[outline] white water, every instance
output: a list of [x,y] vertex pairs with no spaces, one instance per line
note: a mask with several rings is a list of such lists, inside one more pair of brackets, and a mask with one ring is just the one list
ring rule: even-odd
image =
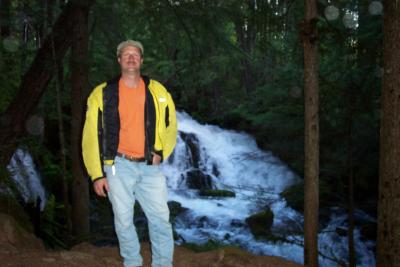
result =
[[[230,244],[236,244],[256,254],[280,256],[303,264],[303,247],[294,243],[302,243],[303,239],[301,234],[303,226],[303,216],[287,206],[285,201],[278,194],[291,185],[301,181],[285,165],[270,153],[258,149],[253,138],[247,134],[224,130],[218,127],[209,125],[201,125],[185,113],[178,113],[178,126],[180,133],[174,154],[169,161],[163,164],[163,169],[168,179],[169,198],[180,203],[189,210],[176,219],[175,228],[178,234],[187,242],[203,243],[211,239]],[[41,179],[28,152],[18,148],[7,168],[13,176],[25,201],[35,201],[37,197],[41,198],[41,210],[45,204],[45,192],[41,183]],[[199,153],[198,169],[212,177],[213,188],[226,189],[236,192],[236,197],[215,199],[198,196],[198,190],[188,188],[186,182],[186,173],[194,169],[193,161],[196,157],[191,154],[188,144],[182,140],[182,133],[191,134],[191,141],[198,147]],[[332,210],[331,220],[327,227],[319,234],[319,251],[328,257],[347,262],[347,237],[338,235],[335,230],[339,227],[346,229],[346,216],[339,212]],[[259,241],[255,240],[246,225],[245,220],[248,216],[262,210],[264,206],[269,206],[275,215],[272,230],[274,234],[283,234],[291,243],[285,242]],[[373,251],[374,242],[361,242],[360,232],[357,228],[354,233],[357,256],[357,266],[365,267],[376,266]],[[338,266],[336,262],[321,256],[319,264],[323,267]],[[358,216],[367,221],[374,221],[363,213],[359,212]]]
[[41,182],[41,178],[39,174],[36,169],[35,165],[31,156],[28,152],[22,149],[18,148],[13,155],[9,164],[7,167],[8,171],[11,173],[12,177],[15,182],[18,189],[25,202],[29,202],[36,203],[37,199],[40,198],[40,208],[43,212],[46,202],[46,198],[45,191]]
[[[301,180],[281,162],[270,153],[258,149],[254,139],[247,134],[224,130],[216,126],[202,125],[195,121],[185,113],[178,113],[178,129],[180,133],[189,134],[192,143],[198,147],[199,153],[198,169],[212,177],[213,188],[230,190],[236,193],[236,198],[213,198],[199,197],[197,189],[188,189],[186,182],[186,173],[194,169],[193,160],[197,157],[192,155],[190,146],[182,140],[184,135],[180,134],[173,157],[167,162],[163,164],[163,170],[167,177],[170,199],[181,203],[188,211],[177,217],[175,224],[176,231],[183,240],[200,244],[212,239],[228,244],[237,244],[256,254],[280,256],[303,264],[303,256],[302,238],[303,216],[287,206],[285,200],[278,195],[285,189]],[[333,213],[329,225],[319,235],[319,244],[320,252],[331,258],[347,262],[347,237],[339,236],[334,229],[338,227],[346,228],[346,215]],[[262,210],[264,206],[269,206],[274,214],[272,233],[282,235],[295,243],[259,241],[255,240],[246,225],[245,220],[248,216]],[[369,267],[375,265],[372,242],[366,243],[361,241],[358,228],[355,232],[355,243],[357,255],[357,266]],[[338,266],[336,262],[321,256],[320,261],[320,266]]]

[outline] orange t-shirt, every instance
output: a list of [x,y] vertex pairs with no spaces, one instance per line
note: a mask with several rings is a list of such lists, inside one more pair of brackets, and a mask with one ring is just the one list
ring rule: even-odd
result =
[[127,87],[121,78],[119,84],[119,102],[120,126],[119,141],[118,152],[134,157],[144,157],[145,138],[144,117],[145,95],[145,88],[144,81],[141,79],[137,87],[133,88]]

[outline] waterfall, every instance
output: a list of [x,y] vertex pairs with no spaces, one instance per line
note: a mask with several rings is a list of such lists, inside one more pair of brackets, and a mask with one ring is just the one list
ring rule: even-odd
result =
[[28,151],[18,148],[14,153],[9,164],[7,168],[16,184],[17,188],[25,202],[30,202],[36,204],[38,199],[40,199],[40,210],[43,211],[46,203],[46,197],[44,188],[41,182],[41,178],[39,174],[36,169],[35,165],[31,156]]
[[[284,189],[301,181],[285,164],[269,152],[260,150],[257,146],[255,140],[247,134],[223,129],[219,127],[210,125],[201,125],[184,112],[178,112],[178,141],[173,154],[162,166],[164,172],[166,176],[169,189],[169,200],[178,202],[187,210],[175,218],[175,230],[183,241],[201,244],[211,239],[226,244],[233,244],[238,245],[256,254],[280,256],[303,264],[303,247],[299,244],[303,243],[303,215],[288,207],[285,200],[279,195]],[[337,266],[338,261],[347,262],[347,235],[340,235],[335,231],[337,227],[347,228],[345,213],[333,212],[327,227],[319,233],[319,249],[326,257],[320,257],[320,266]],[[256,240],[247,226],[245,219],[255,213],[262,211],[267,206],[274,214],[273,224],[271,228],[271,232],[283,234],[288,242],[280,242]],[[357,266],[375,266],[375,259],[373,251],[374,242],[362,241],[359,229],[355,229],[355,243],[357,254]],[[234,192],[235,197],[220,198],[204,197],[198,193],[208,189],[222,189]],[[359,210],[359,215],[368,220],[373,220]]]

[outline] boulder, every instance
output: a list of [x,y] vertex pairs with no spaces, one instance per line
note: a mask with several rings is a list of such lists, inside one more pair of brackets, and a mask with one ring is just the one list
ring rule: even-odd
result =
[[191,162],[193,167],[198,168],[199,166],[200,157],[199,146],[199,142],[196,136],[192,133],[188,133],[180,132],[181,137],[183,141],[187,144],[189,151],[192,157],[192,162]]
[[199,193],[200,196],[213,197],[217,198],[228,197],[234,197],[236,196],[235,192],[234,192],[227,190],[215,190],[209,189],[207,190],[201,190]]
[[211,176],[204,173],[200,170],[199,169],[195,169],[195,170],[188,171],[186,175],[186,182],[189,189],[196,189],[203,190],[212,189],[212,180]]
[[271,227],[273,223],[274,215],[272,211],[268,208],[267,207],[264,211],[254,214],[250,216],[245,220],[250,229],[251,232],[256,239],[268,239],[272,238]]

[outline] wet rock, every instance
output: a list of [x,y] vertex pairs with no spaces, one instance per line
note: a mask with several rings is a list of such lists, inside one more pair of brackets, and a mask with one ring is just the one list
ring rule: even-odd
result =
[[343,236],[344,237],[348,235],[348,230],[344,228],[340,227],[336,227],[335,232],[336,230],[336,232],[339,236]]
[[200,196],[215,197],[219,198],[224,197],[234,197],[236,196],[235,192],[234,192],[227,190],[214,190],[208,189],[210,190],[201,190],[199,193]]
[[181,137],[182,139],[187,145],[189,149],[189,151],[192,157],[192,162],[191,162],[193,167],[198,168],[199,166],[200,156],[199,147],[199,143],[198,139],[194,134],[190,133],[188,133],[180,132]]
[[271,238],[272,234],[271,233],[271,227],[273,223],[274,215],[272,211],[268,208],[268,209],[250,216],[245,220],[255,238],[260,239],[267,239]]
[[360,230],[361,236],[364,240],[376,240],[377,236],[377,224],[374,222],[370,222],[362,225]]
[[237,219],[233,219],[233,221],[232,219],[230,225],[234,227],[244,227],[246,224],[242,221]]
[[170,212],[170,217],[173,219],[180,214],[188,210],[188,208],[182,207],[181,203],[176,201],[168,201],[168,204],[167,202]]
[[203,190],[212,189],[212,181],[211,176],[204,173],[200,170],[199,169],[195,169],[188,172],[187,171],[186,178],[186,182],[189,189],[198,189]]

